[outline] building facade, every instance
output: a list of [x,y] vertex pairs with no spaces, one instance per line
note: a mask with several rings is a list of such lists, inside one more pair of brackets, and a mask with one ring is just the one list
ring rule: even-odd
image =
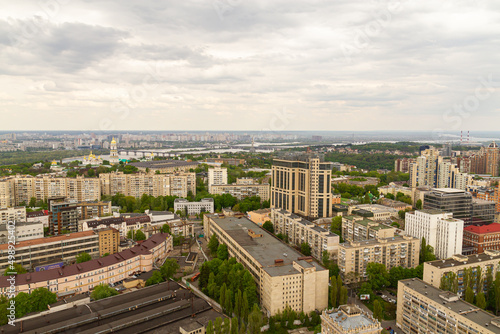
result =
[[212,185],[224,185],[228,184],[227,169],[228,168],[222,167],[215,167],[213,168],[209,168],[208,171],[208,189],[209,193],[212,193],[211,190]]
[[428,286],[426,282],[417,278],[413,279],[401,280],[398,283],[396,323],[403,333],[443,333],[458,334],[467,333],[496,334],[500,333],[500,323],[498,317],[460,299],[459,296],[448,291],[444,291],[432,286]]
[[260,197],[261,201],[267,201],[270,199],[269,190],[269,184],[240,184],[234,183],[236,184],[216,185],[212,185],[211,190],[211,194],[218,195],[229,194],[235,197],[239,200],[243,199],[243,198],[256,196]]
[[194,215],[199,214],[202,212],[214,213],[214,198],[205,198],[198,202],[190,202],[186,199],[182,198],[178,198],[174,200],[174,212],[180,211],[185,212],[189,215]]
[[443,189],[433,189],[432,191],[425,193],[424,198],[423,207],[424,209],[439,210],[446,212],[452,213],[454,218],[457,219],[463,220],[465,226],[472,224],[472,195],[464,190],[454,189]]
[[473,247],[473,254],[477,254],[482,253],[486,250],[496,250],[500,251],[500,224],[496,223],[491,224],[479,226],[468,226],[464,228],[463,235],[463,243],[464,247]]
[[425,238],[427,244],[433,247],[436,257],[440,259],[446,259],[453,255],[462,253],[462,246],[464,230],[464,220],[454,219],[452,213],[448,213],[438,210],[418,210],[414,212],[407,212],[405,218],[405,230],[406,234],[419,239]]
[[282,311],[288,306],[297,312],[303,312],[308,313],[314,310],[324,310],[328,305],[328,290],[329,272],[315,262],[309,257],[304,256],[271,235],[266,231],[246,218],[227,217],[216,215],[204,215],[205,238],[209,239],[215,233],[220,243],[227,245],[229,254],[245,267],[254,277],[258,285],[261,306],[268,316],[274,315]]
[[382,331],[381,323],[371,315],[369,313],[365,312],[356,305],[341,305],[336,309],[324,310],[321,315],[321,334],[380,334]]
[[26,207],[22,206],[24,207],[12,207],[8,208],[0,209],[0,224],[5,224],[9,222],[9,221],[16,222],[25,222],[27,219],[26,211]]
[[273,224],[275,234],[280,234],[288,236],[289,242],[299,248],[303,243],[307,243],[311,249],[311,255],[321,261],[323,252],[327,251],[330,256],[337,256],[339,241],[339,236],[315,224],[287,211],[273,208],[270,215],[271,221]]
[[367,278],[366,270],[367,264],[372,262],[384,264],[388,272],[392,267],[399,266],[406,268],[414,268],[418,266],[419,262],[420,240],[409,236],[397,236],[390,238],[378,239],[356,242],[347,242],[339,244],[338,266],[345,283],[349,283],[361,281],[365,281]]
[[274,159],[272,167],[271,196],[271,208],[279,208],[306,217],[315,218],[330,217],[332,213],[331,173],[333,166],[331,162],[322,162],[319,157],[307,156],[298,156],[288,159]]
[[146,172],[148,171],[154,173],[159,172],[157,173],[167,174],[183,172],[188,172],[192,169],[196,169],[198,167],[199,163],[195,161],[168,160],[153,160],[155,161],[138,162],[134,163],[129,164],[136,167],[140,170],[138,171]]
[[265,209],[261,209],[253,211],[251,211],[247,213],[250,220],[256,224],[260,226],[261,226],[267,221],[271,221],[270,214],[271,216],[271,211],[270,207]]
[[103,228],[96,230],[99,240],[99,256],[102,257],[106,255],[114,254],[119,251],[120,235],[119,231],[110,227],[106,227],[108,228]]
[[391,238],[394,237],[396,230],[395,228],[385,225],[379,223],[373,220],[367,219],[357,216],[342,216],[342,236],[343,240],[351,242],[356,242],[377,239]]

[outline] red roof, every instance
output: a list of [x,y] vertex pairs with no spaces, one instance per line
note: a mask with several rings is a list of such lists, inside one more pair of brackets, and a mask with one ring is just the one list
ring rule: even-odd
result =
[[467,231],[473,233],[478,234],[495,233],[500,232],[500,224],[496,223],[491,223],[493,224],[478,226],[468,226],[464,228],[464,231]]

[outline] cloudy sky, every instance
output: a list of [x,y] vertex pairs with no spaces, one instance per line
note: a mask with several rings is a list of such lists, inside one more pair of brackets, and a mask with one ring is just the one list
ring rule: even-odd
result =
[[446,131],[475,130],[497,130],[500,123],[500,2],[488,0],[325,0],[196,0],[169,1],[147,0],[108,1],[104,0],[22,0],[3,1],[0,13],[0,130],[363,130],[381,130],[396,129]]

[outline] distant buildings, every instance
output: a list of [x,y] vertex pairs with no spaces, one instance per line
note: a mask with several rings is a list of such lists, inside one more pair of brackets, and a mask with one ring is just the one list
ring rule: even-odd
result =
[[418,266],[419,262],[420,240],[409,236],[395,236],[391,238],[382,238],[356,242],[347,242],[339,244],[338,265],[345,283],[349,283],[367,280],[366,266],[371,262],[384,264],[388,271],[393,267],[400,266],[404,268],[414,268]]
[[398,210],[385,206],[378,204],[361,204],[349,206],[348,215],[354,214],[365,217],[370,218],[374,220],[384,220],[393,217],[398,217]]
[[279,208],[306,217],[315,218],[330,217],[332,212],[331,172],[333,167],[331,162],[323,162],[319,157],[315,157],[311,155],[304,155],[302,156],[297,156],[286,159],[274,159],[272,167],[271,200],[271,208]]
[[109,161],[111,165],[114,165],[119,163],[119,160],[117,148],[117,143],[115,139],[116,138],[113,138],[110,144],[110,161]]
[[198,167],[199,163],[195,161],[169,160],[153,160],[155,161],[138,162],[128,164],[137,167],[140,171],[145,172],[147,171],[155,173],[170,173],[187,172]]
[[324,310],[321,315],[321,324],[322,334],[353,334],[357,333],[362,334],[379,334],[383,331],[380,322],[371,315],[355,305],[341,305],[338,309]]
[[[216,195],[229,194],[235,197],[239,200],[247,197],[258,196],[260,197],[261,201],[267,201],[270,199],[269,194],[269,184],[249,183],[247,179],[238,178],[236,182],[232,184],[216,185],[212,185],[211,188],[210,193]],[[250,181],[255,182],[253,179]]]
[[214,198],[205,198],[198,202],[190,202],[186,199],[178,198],[174,200],[174,212],[180,211],[185,212],[189,215],[194,215],[202,213],[200,212],[214,213]]
[[0,224],[6,224],[10,221],[15,222],[25,222],[27,218],[26,215],[26,207],[22,206],[23,207],[15,207],[0,209]]
[[394,170],[397,172],[409,173],[410,167],[411,164],[416,162],[416,159],[412,158],[404,158],[400,159],[396,159],[395,161],[395,165]]
[[85,165],[91,165],[95,166],[100,165],[104,162],[103,161],[100,156],[95,156],[91,151],[89,155],[87,156],[83,156],[82,160],[82,164]]
[[213,168],[209,168],[208,171],[208,189],[209,193],[212,193],[212,185],[224,185],[228,184],[227,169],[228,168],[219,167],[215,167]]
[[207,158],[206,157],[205,162],[210,163],[217,163],[235,166],[243,165],[247,164],[246,163],[245,159],[229,158]]
[[472,195],[464,190],[445,188],[447,189],[434,189],[424,195],[423,209],[440,210],[446,212],[452,213],[455,219],[459,219],[464,221],[464,225],[467,226],[472,223]]
[[395,236],[396,229],[392,227],[379,223],[373,220],[367,219],[357,216],[343,216],[342,221],[342,237],[344,241],[351,242],[357,242],[369,240],[391,238]]
[[475,254],[483,253],[486,250],[495,250],[500,251],[500,224],[496,223],[488,224],[489,225],[477,226],[472,225],[466,227],[463,232],[463,243],[464,247],[472,247],[473,249],[472,253]]
[[328,305],[328,290],[329,272],[310,258],[304,256],[271,235],[266,231],[246,218],[227,217],[216,215],[204,215],[204,223],[207,240],[215,233],[220,243],[227,245],[229,254],[245,267],[255,278],[260,294],[260,304],[263,310],[269,316],[282,312],[288,305],[295,311],[308,313],[314,310],[324,310]]
[[406,234],[420,239],[425,238],[427,244],[433,247],[436,257],[442,259],[448,258],[456,254],[461,254],[464,229],[464,221],[459,219],[454,219],[452,213],[448,213],[438,210],[418,210],[414,212],[407,212],[405,219],[405,230]]
[[399,201],[386,198],[381,198],[377,203],[387,207],[392,208],[399,211],[408,209],[412,209],[412,205],[404,202]]
[[444,291],[434,286],[428,286],[428,283],[417,278],[398,281],[396,324],[401,328],[402,333],[447,333],[454,334],[469,333],[496,334],[500,333],[500,324],[498,317],[460,299],[458,295],[448,291]]
[[287,211],[273,208],[270,215],[273,225],[275,234],[279,234],[286,235],[290,243],[300,248],[303,243],[307,243],[311,249],[311,255],[317,259],[321,260],[323,251],[327,251],[330,257],[331,255],[337,256],[339,241],[339,236],[315,224]]

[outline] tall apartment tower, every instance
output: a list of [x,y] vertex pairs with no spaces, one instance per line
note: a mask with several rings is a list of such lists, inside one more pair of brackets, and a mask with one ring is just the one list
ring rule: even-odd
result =
[[499,176],[500,150],[500,149],[496,143],[492,142],[488,147],[486,150],[486,174],[489,174],[495,177]]
[[420,187],[425,186],[432,187],[436,187],[438,180],[438,169],[439,165],[443,162],[443,158],[439,155],[439,151],[434,148],[429,148],[421,152],[421,156],[417,158],[415,163],[412,163],[409,169],[410,177],[409,183],[411,187]]
[[462,190],[449,188],[447,189],[439,188],[441,189],[434,189],[424,195],[423,209],[439,210],[453,214],[453,218],[463,220],[465,226],[472,224],[472,215],[473,199],[471,193]]
[[119,162],[118,156],[117,145],[115,138],[113,138],[110,144],[110,160],[109,160],[111,165],[118,164]]
[[272,169],[271,198],[271,208],[278,208],[310,218],[318,218],[331,216],[332,208],[331,173],[333,166],[332,162],[322,162],[320,158],[309,155],[305,155],[284,159],[274,159]]
[[228,184],[227,172],[227,168],[221,167],[215,167],[213,168],[209,168],[208,171],[208,188],[210,194],[212,185],[223,185]]

